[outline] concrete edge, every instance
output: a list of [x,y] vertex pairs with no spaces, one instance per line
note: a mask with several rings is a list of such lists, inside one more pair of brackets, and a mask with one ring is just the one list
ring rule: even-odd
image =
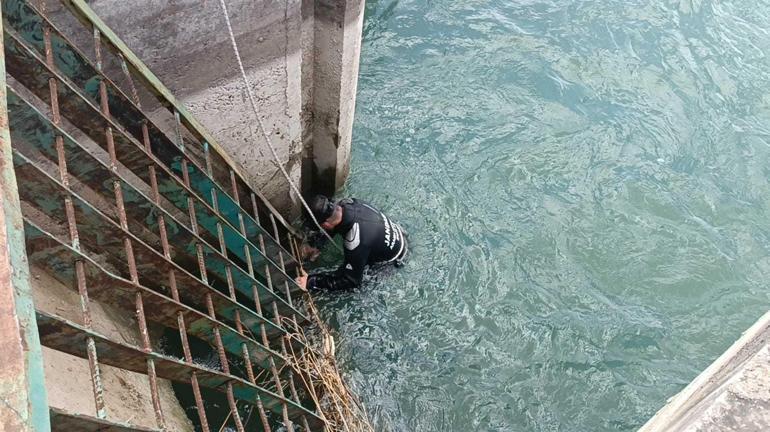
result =
[[694,408],[714,390],[722,386],[727,379],[733,375],[740,365],[744,363],[770,341],[770,310],[754,324],[729,348],[680,392],[668,400],[667,404],[662,408],[643,426],[638,431],[643,432],[654,432],[676,430],[675,426],[686,417],[690,409]]

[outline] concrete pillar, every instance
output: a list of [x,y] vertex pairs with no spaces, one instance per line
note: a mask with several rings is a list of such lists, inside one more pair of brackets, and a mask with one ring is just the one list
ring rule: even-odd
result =
[[305,186],[308,191],[332,194],[343,185],[349,173],[353,122],[354,115],[365,0],[318,0],[314,6],[315,28],[313,75],[313,110],[312,173],[311,182],[305,182]]

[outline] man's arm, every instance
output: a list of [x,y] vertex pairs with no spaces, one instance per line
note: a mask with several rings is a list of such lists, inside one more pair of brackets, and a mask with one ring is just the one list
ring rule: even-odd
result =
[[369,255],[369,249],[360,246],[352,251],[345,249],[345,261],[341,267],[334,272],[330,272],[311,275],[307,279],[307,289],[332,290],[349,290],[359,286],[362,282],[364,271]]

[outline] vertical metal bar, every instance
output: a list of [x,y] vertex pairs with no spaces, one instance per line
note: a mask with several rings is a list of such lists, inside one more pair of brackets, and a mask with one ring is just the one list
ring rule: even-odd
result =
[[[279,375],[271,358],[271,370],[280,396],[285,397],[285,396]],[[284,328],[282,324],[282,318],[278,310],[277,304],[274,300],[271,304],[273,315],[273,320],[279,328]],[[289,431],[293,430],[293,425],[290,424],[286,405],[284,403],[283,408],[284,421]],[[270,274],[268,264],[265,264],[266,277],[269,290],[274,291]],[[284,338],[280,337],[280,343],[284,357],[287,358],[287,353],[285,347],[285,343]],[[260,241],[260,247],[263,254],[265,254],[264,238],[260,235],[259,239]]]
[[[13,166],[6,97],[6,80],[3,41],[0,39],[0,339],[3,343],[0,353],[0,399],[3,403],[0,407],[0,424],[9,430],[24,432],[50,432],[50,420],[45,383],[42,354],[33,302],[29,271],[25,248],[24,230],[16,179]],[[0,34],[4,23],[0,19]]]
[[[289,387],[292,397],[297,404],[301,404],[299,396],[296,387],[294,376],[294,372],[292,368],[290,368],[287,374]],[[273,302],[272,305],[274,317],[278,321],[278,325],[281,326],[282,319],[275,302]],[[285,339],[282,338],[280,343],[283,356],[288,359],[289,357]],[[295,331],[299,331],[298,325],[296,320],[296,316],[293,314],[290,320]],[[270,221],[271,220],[276,238],[278,238],[277,226],[272,215],[270,215]],[[284,281],[284,285],[289,303],[292,304],[291,296],[289,292],[288,283]],[[281,251],[279,251],[280,262],[282,270],[285,270],[284,262]],[[263,254],[265,254],[264,240],[260,237],[260,246],[262,249]],[[272,281],[269,275],[268,269],[266,264],[266,271],[268,274],[268,284],[272,287]],[[303,415],[303,419],[306,423],[306,420]],[[279,245],[281,244],[277,239]]]
[[[254,265],[252,259],[251,250],[247,244],[244,244],[244,253],[246,260],[248,274],[253,278],[255,278],[255,274]],[[256,310],[259,315],[263,317],[263,313],[257,285],[255,283],[251,288]],[[231,185],[235,201],[240,205],[240,201],[234,172],[230,169]],[[263,343],[266,347],[270,348],[269,341],[264,323],[260,321],[260,330]],[[242,215],[239,212],[239,228],[242,235],[246,238],[246,229]]]
[[122,53],[117,53],[117,57],[119,58],[121,64],[121,68],[123,72],[127,82],[129,84],[129,88],[131,92],[132,98],[137,107],[141,109],[141,102],[139,97],[138,92],[124,57]]
[[[295,383],[293,370],[289,370],[288,376],[289,386],[293,398],[298,404],[300,402]],[[275,219],[271,213],[269,217],[273,228],[273,232],[277,243],[281,247],[281,243],[277,226]],[[284,281],[283,283],[286,296],[289,304],[293,307],[293,302],[289,286],[287,281]],[[280,269],[285,272],[285,263],[282,251],[278,250]],[[290,320],[295,332],[300,331],[297,323],[296,315],[292,314]],[[282,354],[288,357],[288,350],[287,352],[285,341],[282,339],[281,344]],[[278,313],[277,307],[274,305],[274,313]]]
[[[227,258],[227,263],[225,267],[227,286],[228,284],[229,293],[232,299],[237,302],[232,275],[231,262],[228,256],[228,252],[220,217],[221,217],[218,202],[216,188],[212,186],[210,191],[212,207],[215,213],[218,217],[216,223],[217,238],[219,243],[220,251],[225,258]],[[212,176],[212,170],[208,143],[204,142],[204,150],[206,169],[209,176]]]
[[[230,371],[229,362],[224,347],[218,325],[214,325],[212,330],[214,335],[216,348],[220,361],[223,372],[227,375],[231,375]],[[244,428],[239,415],[233,392],[232,382],[227,382],[227,397],[231,412],[233,418],[238,432],[244,432]],[[206,304],[208,313],[211,318],[216,320],[216,317],[211,295],[207,293],[206,298]]]
[[[90,337],[86,341],[89,366],[92,382],[96,412],[97,417],[106,418],[106,413],[101,376],[94,339]],[[75,267],[76,277],[84,326],[90,329],[92,325],[84,265],[82,261],[75,261]],[[73,248],[80,250],[78,231],[76,223],[73,203],[71,196],[65,196],[65,211],[70,239]],[[63,185],[69,186],[69,177],[66,164],[66,158],[62,136],[57,134],[55,138],[55,143],[60,179]],[[61,123],[58,99],[58,82],[53,78],[49,78],[49,87],[51,102],[52,122],[58,127]],[[43,26],[43,36],[46,60],[47,64],[52,70],[56,70],[51,39],[51,28],[47,25]],[[41,14],[45,16],[45,3],[41,2]]]
[[258,411],[263,428],[264,432],[272,432],[263,404],[260,398],[257,401],[257,405]]
[[[281,380],[273,359],[271,355],[270,360],[270,368],[276,387],[278,394],[283,398],[285,397]],[[282,412],[285,425],[289,431],[293,431],[293,425],[290,420],[288,414],[288,408],[284,402],[282,405]],[[278,311],[277,307],[277,303],[273,300],[272,305],[274,321],[279,328],[283,328],[281,321],[281,316]],[[267,263],[265,264],[266,278],[269,290],[273,291],[272,280]],[[261,309],[258,293],[255,287],[253,288],[255,301],[260,311]],[[264,255],[265,250],[264,241],[261,235],[259,236],[261,249]],[[282,347],[284,344],[284,340],[282,336],[280,339]],[[263,339],[267,339],[266,335],[263,328]],[[287,356],[283,353],[285,358]]]
[[[147,358],[147,371],[152,402],[157,424],[161,429],[165,429],[165,421],[159,394],[154,359]],[[143,298],[141,293],[137,290],[135,299],[136,313],[143,350],[148,353],[152,351],[151,343],[144,310]],[[122,229],[128,232],[129,228],[120,181],[113,176],[112,184],[114,193],[115,204],[117,208],[119,222]],[[129,237],[125,236],[123,241],[131,282],[137,286],[139,282],[132,242]],[[118,169],[118,163],[112,128],[108,125],[105,129],[105,137],[107,142],[111,173],[116,176]],[[103,79],[99,83],[100,109],[106,118],[110,118],[109,101],[106,84]],[[100,72],[102,65],[101,42],[100,31],[94,27],[94,36],[95,56],[97,60],[97,67]]]
[[[214,325],[213,330],[217,352],[219,357],[223,372],[228,375],[230,375],[229,363],[224,348],[218,325]],[[233,394],[232,382],[228,382],[227,387],[227,397],[231,412],[233,418],[238,432],[244,432],[244,428],[239,415]],[[199,269],[203,281],[208,284],[203,248],[200,242],[196,241],[196,247]],[[192,198],[188,197],[189,210],[192,230],[197,237],[199,231]],[[211,295],[207,293],[205,299],[208,313],[211,318],[216,320],[216,316]],[[186,187],[190,188],[190,183],[189,174],[187,168],[186,160],[182,160],[183,172],[183,179]],[[177,123],[177,128],[179,128],[179,120],[178,113],[174,113]],[[181,141],[181,134],[178,135]]]
[[[281,243],[277,226],[275,219],[270,213],[269,218],[272,225],[273,231],[276,241],[279,246],[282,246]],[[285,294],[288,302],[290,306],[294,306],[293,300],[291,294],[289,286],[288,281],[284,280],[283,285]],[[285,263],[283,253],[279,248],[278,254],[280,267],[283,272],[286,273]],[[299,331],[297,323],[296,315],[292,314],[291,318],[291,322],[294,328],[294,331]]]
[[[210,432],[196,372],[192,372],[191,383],[197,411],[203,432]],[[192,364],[193,361],[186,329],[186,324],[183,312],[179,311],[177,317],[177,321],[186,364]],[[171,261],[170,247],[165,222],[165,217],[161,212],[158,218],[158,226],[163,256]],[[160,208],[161,198],[157,178],[156,167],[150,163],[149,169],[152,198]],[[141,106],[138,93],[135,87],[129,70],[122,55],[120,55],[121,67],[131,88],[134,102],[139,107]],[[171,267],[168,272],[168,281],[173,301],[180,302],[175,272]],[[148,153],[152,154],[147,124],[143,120],[142,129],[143,144]]]
[[[283,386],[272,355],[269,355],[269,362],[271,371],[278,393],[281,397],[285,397],[283,390]],[[282,400],[282,411],[285,425],[289,431],[293,431],[293,426],[288,415],[288,408],[285,402]],[[233,195],[238,204],[239,198],[236,184],[234,180],[234,174],[231,169],[230,174]],[[252,277],[254,276],[253,264],[251,261],[251,256],[247,246],[245,246],[245,250],[248,261],[247,267]],[[252,290],[255,296],[255,302],[258,308],[258,311],[261,315],[261,306],[259,300],[256,286],[252,286]],[[208,150],[208,145],[204,146],[205,151],[207,170],[211,170],[210,161],[210,156]],[[212,188],[212,195],[215,213],[219,214],[219,209],[217,205],[215,192]],[[264,323],[259,323],[263,334],[263,340],[267,340],[264,327]],[[224,242],[219,223],[217,223],[218,231],[220,237],[220,241]],[[244,343],[243,349],[246,356],[245,358],[248,362],[248,352]],[[245,227],[243,223],[240,224],[241,233],[245,235]],[[228,278],[228,285],[233,282]],[[239,327],[238,331],[241,332],[242,328]],[[234,292],[233,287],[230,291]],[[237,320],[240,317],[236,315]],[[238,321],[235,322],[238,326]]]
[[[288,236],[292,250],[298,264],[295,270],[298,278],[304,271],[302,267],[302,262],[300,250],[297,245],[295,237],[290,234]],[[307,392],[313,393],[312,389],[307,386],[312,386],[312,382],[309,375],[304,374],[307,371],[300,370],[299,374],[302,378],[303,383],[305,383]],[[303,415],[302,418],[305,429],[309,431],[309,428],[306,416]],[[319,412],[322,412],[321,407],[317,404],[317,399],[313,399],[316,401],[316,407]],[[304,294],[308,297],[308,301],[313,301],[306,290]]]
[[[256,378],[254,374],[253,367],[250,359],[250,355],[246,343],[242,343],[242,354],[246,366],[248,379],[252,384],[257,385]],[[257,407],[264,430],[269,432],[271,429],[264,410],[264,406],[259,396],[257,396]],[[241,335],[244,335],[243,325],[242,324],[239,311],[236,311],[235,317],[236,329]]]
[[251,192],[250,197],[252,205],[252,210],[254,214],[254,218],[258,225],[262,226],[260,219],[259,213],[259,209],[257,203],[257,198],[255,193]]
[[[277,388],[279,395],[283,398],[285,398],[285,394],[281,382],[279,374],[271,357],[271,369]],[[289,417],[286,404],[284,402],[283,407],[283,412],[284,422],[288,430],[293,432],[293,425]],[[280,314],[277,307],[277,303],[274,300],[271,304],[273,309],[274,321],[279,327],[282,327]],[[285,343],[284,338],[281,338],[282,353],[286,359],[287,357],[287,353],[285,347]],[[291,378],[291,374],[289,371],[289,375]]]
[[[270,371],[279,396],[285,398],[283,387],[274,359],[271,355],[269,358]],[[293,424],[290,419],[288,413],[288,406],[282,400],[282,412],[284,424],[289,432],[294,430]],[[252,289],[256,309],[260,315],[264,317],[257,287],[255,284]],[[247,265],[250,276],[254,277],[254,268],[250,252],[246,246],[245,248],[246,256],[248,261]],[[239,202],[237,187],[232,170],[230,172],[231,184],[236,202]],[[269,344],[264,323],[260,323],[260,328],[262,335],[263,344],[269,347]],[[272,291],[272,282],[267,264],[265,265],[266,273],[266,277],[268,284],[268,288]],[[260,233],[259,238],[263,254],[264,254],[264,240]],[[245,236],[245,226],[242,222],[240,225],[241,233]],[[251,196],[256,215],[256,203],[253,192]],[[280,321],[280,315],[278,315],[276,321],[279,327],[282,328]],[[277,307],[274,301],[272,306]],[[283,338],[281,340],[283,344]]]

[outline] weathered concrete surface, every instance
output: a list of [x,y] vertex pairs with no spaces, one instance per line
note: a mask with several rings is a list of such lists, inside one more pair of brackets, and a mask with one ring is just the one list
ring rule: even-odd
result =
[[[330,192],[343,184],[349,170],[350,150],[364,0],[227,0],[230,16],[249,80],[253,84],[260,112],[281,161],[294,180],[306,190]],[[140,4],[118,0],[94,0],[90,5],[191,111],[243,168],[253,186],[258,187],[280,210],[297,209],[297,199],[290,200],[288,185],[275,166],[272,156],[257,127],[253,114],[244,93],[218,0],[146,0]]]
[[[96,416],[96,410],[88,360],[43,347],[43,359],[49,407],[69,412]],[[108,420],[148,428],[157,428],[153,409],[148,376],[102,364],[100,368]],[[34,301],[36,309],[82,324],[79,294],[64,286],[41,268],[33,266],[30,270]],[[137,346],[141,346],[137,321],[124,311],[91,300],[89,304],[92,317],[94,330],[115,340]],[[161,405],[168,431],[192,432],[194,428],[176,397],[169,381],[158,379],[158,386]]]
[[721,356],[683,390],[675,396],[646,424],[639,430],[642,432],[675,431],[700,432],[757,432],[770,430],[770,312],[768,312]]

